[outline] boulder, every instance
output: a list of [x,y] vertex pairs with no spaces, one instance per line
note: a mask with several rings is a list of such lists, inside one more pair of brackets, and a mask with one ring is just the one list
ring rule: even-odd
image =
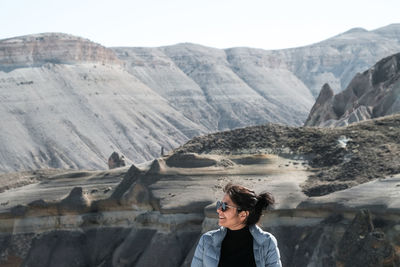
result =
[[113,152],[109,158],[108,161],[108,165],[109,169],[113,169],[115,168],[122,167],[126,166],[125,159],[123,155],[120,156],[117,152]]

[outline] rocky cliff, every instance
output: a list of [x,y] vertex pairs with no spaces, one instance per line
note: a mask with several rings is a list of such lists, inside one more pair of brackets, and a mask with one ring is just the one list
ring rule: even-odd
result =
[[381,60],[372,67],[361,74],[356,75],[347,88],[342,92],[334,95],[332,89],[326,84],[322,89],[319,96],[310,113],[304,125],[311,126],[341,126],[368,119],[375,118],[400,112],[400,54],[396,54]]
[[[223,197],[222,188],[229,181],[253,188],[258,192],[268,190],[276,197],[276,205],[262,217],[261,226],[277,237],[284,266],[398,266],[400,242],[399,216],[400,202],[398,191],[400,181],[399,156],[399,114],[342,128],[331,129],[270,125],[245,128],[198,137],[168,155],[140,165],[106,171],[44,172],[19,175],[21,182],[26,180],[30,185],[17,184],[0,194],[0,264],[9,266],[189,266],[200,233],[218,227],[214,204]],[[10,178],[3,174],[0,178],[2,184]]]
[[121,62],[112,51],[100,45],[83,38],[78,37],[61,33],[46,33],[42,34],[29,35],[0,40],[0,70],[5,71],[10,71],[17,68],[41,66],[46,63],[61,64],[72,64],[86,62],[95,62],[105,64],[121,64]]

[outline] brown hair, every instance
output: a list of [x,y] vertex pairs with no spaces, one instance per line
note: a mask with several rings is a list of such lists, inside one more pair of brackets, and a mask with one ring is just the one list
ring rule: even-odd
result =
[[253,191],[247,188],[242,186],[228,183],[223,190],[224,193],[228,194],[232,201],[239,207],[237,212],[244,211],[248,211],[249,214],[246,220],[246,225],[252,225],[257,223],[260,219],[263,210],[266,209],[271,205],[275,203],[274,198],[271,193],[268,192],[262,193],[258,195]]

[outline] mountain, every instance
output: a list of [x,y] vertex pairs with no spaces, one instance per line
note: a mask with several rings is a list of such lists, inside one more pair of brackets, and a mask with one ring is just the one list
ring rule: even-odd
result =
[[119,58],[125,62],[127,70],[159,94],[168,100],[171,105],[193,121],[199,123],[210,131],[225,130],[252,125],[257,125],[269,122],[276,122],[294,125],[300,125],[309,110],[314,100],[306,86],[296,77],[285,68],[266,65],[263,61],[278,60],[270,57],[265,58],[259,53],[255,53],[250,49],[239,49],[223,50],[191,44],[180,44],[174,46],[155,48],[113,48]]
[[0,59],[0,113],[2,117],[0,166],[2,172],[17,170],[47,168],[104,169],[107,165],[107,160],[113,151],[121,153],[131,160],[142,162],[160,154],[161,147],[172,149],[192,137],[206,132],[205,128],[190,121],[169,105],[167,101],[125,70],[122,63],[111,50],[84,39],[62,34],[43,34],[22,37],[0,41],[2,55]]
[[326,83],[330,85],[335,93],[338,93],[346,88],[355,75],[368,69],[381,59],[396,53],[400,52],[400,24],[393,24],[370,31],[360,28],[353,29],[318,43],[302,47],[281,50],[267,51],[265,53],[275,56],[283,61],[291,72],[299,78],[310,90],[315,97],[317,97],[322,86]]
[[[0,112],[4,121],[0,137],[1,142],[0,171],[4,172],[44,168],[98,169],[107,167],[107,157],[115,150],[133,162],[143,162],[159,155],[162,148],[169,150],[176,147],[194,136],[216,131],[270,122],[276,122],[300,125],[304,120],[313,102],[313,98],[303,83],[284,69],[260,69],[258,80],[249,75],[244,82],[246,73],[234,72],[225,52],[221,50],[193,45],[185,45],[155,49],[134,48],[108,49],[83,38],[59,33],[48,33],[13,38],[0,41],[0,67],[1,105]],[[249,64],[248,68],[252,67],[249,61],[235,64]],[[269,84],[263,85],[269,78]],[[285,83],[285,76],[290,78]]]
[[308,102],[314,102],[310,93],[316,98],[323,84],[329,83],[335,93],[342,91],[356,74],[364,71],[383,58],[400,51],[400,24],[392,24],[369,32],[361,28],[355,28],[321,42],[308,46],[290,49],[268,51],[260,49],[244,48],[216,49],[193,44],[180,44],[172,46],[155,48],[113,48],[120,59],[126,63],[127,70],[168,100],[174,107],[193,121],[200,123],[210,131],[223,130],[269,122],[277,122],[292,125],[299,125],[299,121],[304,120],[304,112],[308,113],[311,107]]
[[399,23],[371,31],[354,29],[319,43],[299,48],[269,51],[249,48],[216,49],[188,43],[156,48],[133,48],[125,47],[107,48],[83,38],[60,33],[37,34],[0,40],[0,116],[4,118],[0,135],[0,172],[46,168],[98,169],[107,167],[107,159],[114,151],[124,155],[128,161],[140,163],[158,156],[163,147],[165,151],[175,148],[192,137],[207,133],[273,122],[289,125],[302,125],[307,117],[321,86],[328,81],[334,92],[341,90],[355,74],[372,66],[376,61],[399,51]]
[[313,107],[305,124],[307,126],[341,126],[368,119],[380,117],[400,112],[400,52],[381,60],[372,67],[361,74],[356,75],[347,88],[343,91],[335,95],[329,85],[324,85],[316,102]]

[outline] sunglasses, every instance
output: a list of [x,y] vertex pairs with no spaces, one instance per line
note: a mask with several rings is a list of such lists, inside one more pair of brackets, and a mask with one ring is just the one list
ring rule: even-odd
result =
[[216,206],[217,211],[218,209],[222,209],[220,210],[224,212],[229,208],[234,208],[238,209],[239,212],[240,208],[238,207],[233,206],[229,205],[225,202],[219,201],[217,201]]

